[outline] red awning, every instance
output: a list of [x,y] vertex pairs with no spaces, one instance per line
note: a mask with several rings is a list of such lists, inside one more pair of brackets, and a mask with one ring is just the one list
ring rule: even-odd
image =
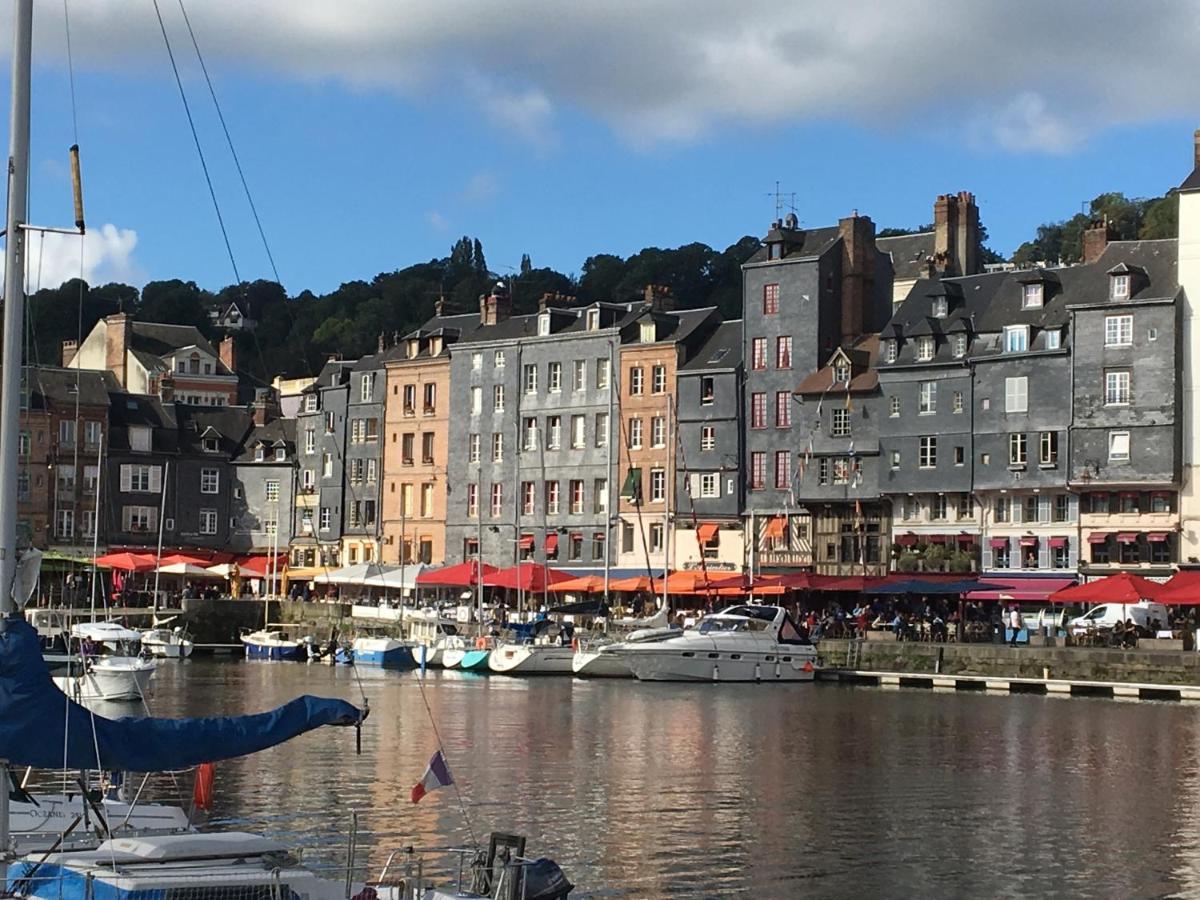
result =
[[558,534],[556,532],[552,532],[546,535],[544,543],[544,549],[547,554],[551,554],[557,551]]
[[1107,543],[1110,535],[1102,532],[1094,532],[1089,535],[1088,540],[1088,544],[1102,544]]
[[1025,547],[1036,547],[1039,542],[1038,538],[1035,536],[1022,536],[1020,539],[1020,546]]
[[784,534],[787,519],[783,516],[775,516],[769,520],[766,526],[764,534],[765,538],[781,538]]
[[1048,541],[1048,546],[1053,549],[1061,549],[1067,547],[1068,542],[1068,538],[1064,537],[1051,537]]
[[998,585],[967,593],[967,600],[993,600],[1023,602],[1045,602],[1050,594],[1076,583],[1074,578],[1032,578],[1014,577],[1006,581],[983,579],[984,584]]
[[699,544],[705,545],[713,541],[717,534],[719,529],[719,525],[715,523],[702,523],[696,528],[697,537]]
[[518,545],[520,550],[525,551],[532,550],[534,545],[534,536],[529,534],[524,534],[519,537]]
[[926,539],[930,543],[935,543],[939,544],[947,542],[947,535],[935,534],[933,535],[928,535]]
[[1167,532],[1152,532],[1147,534],[1147,541],[1151,543],[1162,543],[1168,541],[1170,534]]
[[1116,538],[1117,542],[1123,544],[1133,544],[1137,543],[1139,533],[1135,532],[1124,532],[1116,534]]
[[992,538],[989,542],[989,546],[994,549],[999,548],[1007,547],[1009,543],[1008,538]]
[[975,544],[979,535],[970,534],[962,531],[956,538],[957,542],[960,544]]
[[913,533],[909,532],[909,533],[897,535],[895,537],[895,543],[900,546],[915,546],[917,542],[917,536]]

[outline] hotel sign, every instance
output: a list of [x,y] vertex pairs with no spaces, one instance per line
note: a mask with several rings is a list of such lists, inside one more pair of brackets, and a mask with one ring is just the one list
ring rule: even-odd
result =
[[758,553],[758,563],[762,566],[776,566],[809,567],[813,564],[812,554],[810,550],[763,550]]

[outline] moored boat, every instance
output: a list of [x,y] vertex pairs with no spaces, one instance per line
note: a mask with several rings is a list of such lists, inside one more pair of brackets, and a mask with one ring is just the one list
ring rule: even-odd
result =
[[460,647],[447,647],[442,650],[440,654],[440,660],[442,668],[449,669],[454,669],[459,668],[465,656],[468,651],[465,644]]
[[579,677],[632,678],[633,674],[628,664],[620,654],[619,645],[614,643],[595,646],[580,646],[572,655],[572,672]]
[[488,659],[488,669],[494,673],[512,675],[564,674],[573,674],[572,666],[574,651],[570,645],[564,646],[558,643],[502,643],[492,651]]
[[180,659],[188,658],[191,654],[194,646],[192,642],[179,627],[173,629],[163,628],[154,628],[142,632],[142,645],[152,655],[159,658]]
[[489,658],[492,652],[490,648],[475,648],[466,650],[457,668],[466,671],[485,672],[489,671]]
[[360,637],[355,639],[352,645],[352,657],[355,665],[376,666],[387,668],[406,669],[415,668],[417,664],[413,650],[413,645],[408,642],[389,637]]
[[141,655],[141,633],[127,628],[115,622],[93,622],[75,624],[70,631],[71,649],[79,649],[83,665],[65,675],[55,676],[55,683],[68,695],[78,700],[123,701],[141,701],[152,693],[152,680],[157,666],[154,661]]
[[290,638],[282,630],[265,628],[241,635],[241,641],[245,648],[246,657],[249,659],[294,661],[304,659],[306,655],[306,641]]

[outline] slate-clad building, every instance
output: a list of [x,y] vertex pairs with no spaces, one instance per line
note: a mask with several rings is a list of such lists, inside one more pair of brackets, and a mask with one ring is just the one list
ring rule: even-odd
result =
[[292,535],[297,477],[295,434],[296,419],[273,418],[266,422],[266,415],[260,415],[240,450],[233,458],[234,492],[232,506],[233,529],[229,549],[249,553],[288,553]]
[[384,402],[386,398],[386,375],[382,360],[384,349],[382,336],[378,353],[358,360],[349,372],[348,399],[344,429],[345,466],[343,511],[342,558],[347,565],[380,560],[382,525],[380,488],[382,484]]

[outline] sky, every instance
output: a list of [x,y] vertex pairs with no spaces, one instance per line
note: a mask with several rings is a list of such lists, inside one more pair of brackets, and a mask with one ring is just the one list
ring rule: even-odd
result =
[[[776,214],[776,183],[803,225],[822,227],[856,210],[883,227],[928,224],[937,193],[974,192],[994,249],[1009,254],[1043,222],[1070,217],[1101,191],[1156,197],[1183,180],[1191,170],[1193,129],[1200,127],[1200,75],[1186,64],[1200,44],[1200,0],[1144,0],[1137,4],[1087,0],[892,0],[888,3],[756,0],[643,0],[639,2],[435,0],[193,0],[186,6],[283,284],[289,292],[318,291],[444,255],[461,234],[480,238],[491,270],[503,274],[527,252],[534,264],[576,274],[587,256],[703,242],[722,250],[745,234],[762,235]],[[234,252],[227,254],[155,14],[154,0],[68,0],[75,94],[73,115],[62,2],[36,0],[31,220],[66,227],[72,220],[67,151],[81,145],[89,232],[83,244],[69,236],[32,240],[29,285],[51,286],[81,272],[94,283],[183,277],[215,290],[236,280],[273,276],[176,0],[158,0]],[[0,36],[11,34],[11,3],[0,0]],[[9,94],[7,39],[0,90]]]

